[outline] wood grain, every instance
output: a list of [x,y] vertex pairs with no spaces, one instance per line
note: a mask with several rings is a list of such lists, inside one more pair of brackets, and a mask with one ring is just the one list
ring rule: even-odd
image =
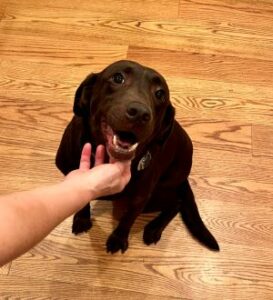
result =
[[271,99],[273,98],[273,92],[272,88],[243,84],[219,82],[206,80],[188,79],[182,75],[178,77],[169,76],[167,79],[171,92],[171,98],[177,110],[177,115],[182,123],[190,118],[198,120],[203,119],[214,119],[241,122],[249,124],[253,123],[262,125],[264,124],[273,125],[272,111],[273,107],[273,103]]
[[[149,0],[144,3],[140,1],[122,0],[115,0],[114,2],[111,0],[100,1],[78,0],[74,1],[66,0],[60,1],[48,0],[46,6],[47,8],[64,11],[65,8],[72,11],[79,11],[81,15],[85,12],[99,18],[105,16],[117,19],[123,17],[132,17],[144,19],[148,18],[159,19],[157,18],[164,19],[177,18],[179,13],[179,0],[175,0],[171,3],[167,0],[155,1],[157,0]],[[8,0],[9,6],[18,9],[26,8],[34,10],[37,9],[45,9],[43,0],[32,1],[24,0],[20,1],[14,0]]]
[[[4,277],[0,276],[0,283],[4,288],[0,292],[0,297],[4,299],[25,299],[29,299],[31,290],[31,295],[32,299],[60,299],[64,300],[73,299],[103,299],[107,300],[118,299],[126,299],[128,295],[127,291],[106,287],[88,287],[79,283],[75,284],[34,278],[27,280],[23,277],[15,276]],[[163,300],[167,298],[159,296],[148,296],[141,292],[130,292],[130,299],[135,300],[140,299]],[[168,297],[169,300],[177,299],[188,300],[185,298]]]
[[[95,12],[91,10],[84,10],[79,7],[72,10],[69,8],[62,8],[62,14],[60,15],[57,9],[50,7],[21,7],[11,5],[7,8],[2,21],[2,27],[4,32],[9,32],[12,24],[12,32],[19,35],[27,31],[34,36],[48,36],[48,30],[57,38],[67,40],[81,40],[86,39],[95,42],[105,39],[110,43],[142,46],[178,50],[197,51],[207,53],[224,53],[228,52],[233,55],[254,58],[262,58],[267,57],[269,61],[273,59],[273,55],[271,50],[272,42],[272,36],[267,36],[267,30],[261,36],[253,29],[246,33],[242,32],[240,28],[238,30],[234,29],[234,34],[230,34],[225,28],[225,25],[212,24],[211,26],[181,19],[141,19],[134,17],[127,17],[115,15],[114,17]],[[251,22],[254,22],[253,18],[252,16]]]
[[181,122],[187,131],[189,132],[193,142],[194,142],[195,148],[203,148],[223,150],[237,153],[241,152],[247,154],[251,152],[251,126],[247,124],[242,124],[234,122],[224,122],[216,120],[200,120],[196,123],[196,119],[192,120],[185,121],[184,117],[180,119],[179,114],[176,119]]
[[273,169],[272,159],[273,97],[273,4],[271,0],[256,1],[198,0],[101,1],[77,0],[50,1],[6,0],[0,2],[0,194],[55,183],[63,178],[55,166],[55,154],[64,129],[71,117],[75,90],[88,73],[100,71],[113,61],[126,58],[136,60],[157,70],[165,76],[171,91],[171,100],[176,109],[176,117],[191,136],[194,146],[193,168],[190,179],[202,217],[219,242],[221,253],[213,253],[199,245],[188,233],[178,215],[166,229],[159,243],[148,247],[142,243],[143,227],[156,215],[142,215],[131,230],[129,250],[124,254],[110,255],[105,252],[105,241],[118,222],[112,216],[114,210],[110,202],[93,201],[93,228],[89,233],[78,236],[71,235],[72,218],[68,218],[40,243],[21,257],[0,269],[0,299],[123,299],[244,300],[273,299],[273,221],[272,217]]
[[[271,0],[263,0],[258,2],[245,0],[237,1],[213,0],[180,0],[180,16],[185,16],[186,19],[200,19],[201,16],[205,20],[211,20],[213,19],[219,21],[221,17],[227,16],[226,19],[231,18],[240,22],[244,23],[249,26],[252,25],[249,18],[244,18],[241,16],[248,17],[246,16],[259,17],[263,16],[272,18],[273,4]],[[256,25],[259,26],[259,24]]]
[[218,54],[205,54],[196,52],[178,51],[168,51],[160,49],[146,48],[137,48],[129,47],[128,57],[133,60],[139,61],[146,65],[150,65],[154,66],[158,64],[161,72],[167,76],[181,76],[181,74],[186,78],[225,82],[229,83],[241,83],[245,84],[271,87],[273,83],[273,61],[258,59],[254,59],[230,56]]
[[[1,55],[2,59],[17,61],[23,60],[24,62],[39,63],[41,68],[44,67],[40,64],[79,67],[89,67],[89,72],[99,71],[111,62],[125,58],[127,54],[127,45],[112,45],[101,43],[93,44],[85,40],[80,41],[62,40],[58,39],[54,36],[48,37],[42,37],[38,36],[34,38],[30,35],[25,34],[22,36],[9,34],[9,38],[6,39],[7,35],[0,32],[0,41]],[[96,68],[93,71],[92,68]]]
[[259,125],[253,125],[252,128],[252,138],[253,144],[252,142],[253,155],[256,156],[260,156],[264,157],[264,156],[273,158],[273,126]]
[[[271,192],[270,186],[272,186],[272,176],[273,166],[266,160],[257,160],[251,157],[251,154],[247,155],[243,155],[239,152],[233,151],[227,151],[223,150],[219,152],[219,150],[210,149],[206,148],[198,148],[196,147],[194,151],[194,158],[192,174],[207,176],[215,176],[224,175],[232,179],[242,180],[245,179],[259,182],[263,182],[270,185],[268,187]],[[234,160],[236,156],[241,159]]]
[[1,21],[4,16],[5,9],[5,5],[3,3],[0,7],[0,23]]

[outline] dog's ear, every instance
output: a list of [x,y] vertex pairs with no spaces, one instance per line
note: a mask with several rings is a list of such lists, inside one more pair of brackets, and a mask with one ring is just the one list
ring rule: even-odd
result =
[[73,110],[75,115],[82,117],[87,116],[89,115],[90,111],[91,102],[92,94],[93,87],[97,78],[97,74],[91,74],[86,77],[86,78],[80,85],[77,89],[75,95]]
[[159,134],[157,139],[158,143],[162,144],[163,145],[170,135],[173,129],[174,123],[175,110],[173,106],[170,104],[167,108],[163,117],[159,131]]

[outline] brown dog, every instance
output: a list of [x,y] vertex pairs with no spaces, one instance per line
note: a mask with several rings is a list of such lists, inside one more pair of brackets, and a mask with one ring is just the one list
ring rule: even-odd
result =
[[[121,219],[117,227],[107,240],[107,251],[113,253],[120,250],[124,252],[128,247],[128,238],[131,227],[140,213],[145,212],[157,211],[161,213],[145,227],[143,238],[146,245],[158,242],[164,229],[173,218],[179,213],[192,235],[210,249],[219,251],[219,247],[215,239],[206,228],[200,217],[188,179],[192,163],[192,144],[190,138],[174,118],[174,109],[169,99],[169,90],[165,80],[158,72],[131,61],[119,61],[109,66],[100,73],[89,75],[81,84],[75,93],[74,116],[65,131],[56,158],[57,167],[65,174],[78,167],[82,148],[86,142],[91,142],[94,148],[101,143],[105,145],[108,155],[120,160],[132,160],[131,170],[132,174],[131,180],[122,193],[107,197],[110,200],[119,199],[128,200],[128,210]],[[92,225],[90,217],[90,206],[89,204],[74,216],[72,231],[76,234],[89,230]]]

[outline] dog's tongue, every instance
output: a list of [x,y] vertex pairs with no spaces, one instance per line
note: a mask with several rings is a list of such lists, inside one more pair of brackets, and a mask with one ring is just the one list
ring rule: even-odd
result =
[[113,144],[115,148],[116,146],[116,149],[121,150],[121,149],[124,150],[131,151],[135,150],[138,145],[138,143],[132,144],[131,141],[127,141],[122,139],[117,135],[115,134],[113,137]]
[[130,147],[132,144],[130,142],[124,141],[117,137],[117,143],[120,147],[125,148],[125,149]]

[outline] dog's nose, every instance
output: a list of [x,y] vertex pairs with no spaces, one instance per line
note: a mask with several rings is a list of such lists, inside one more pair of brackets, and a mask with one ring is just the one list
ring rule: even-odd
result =
[[126,111],[126,116],[128,120],[133,121],[141,121],[142,123],[146,123],[150,121],[151,119],[151,113],[147,106],[144,105],[144,104],[136,102],[133,102],[129,104]]

